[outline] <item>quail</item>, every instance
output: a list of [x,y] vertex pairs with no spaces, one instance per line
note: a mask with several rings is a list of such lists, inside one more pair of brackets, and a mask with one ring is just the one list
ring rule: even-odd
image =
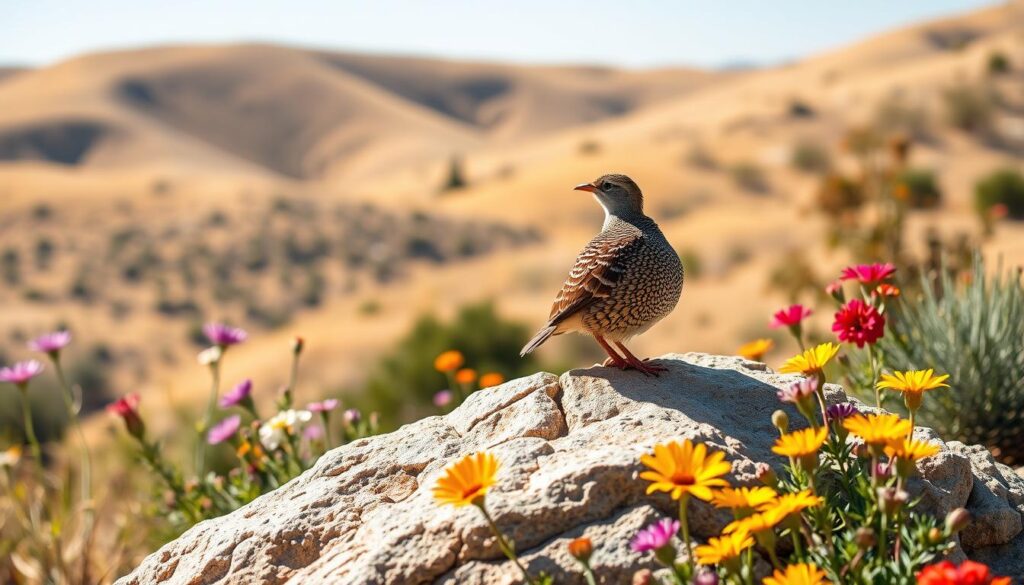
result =
[[638,359],[623,343],[646,331],[673,310],[681,295],[684,273],[681,261],[654,220],[644,214],[642,192],[633,180],[623,174],[607,174],[592,182],[578,185],[573,189],[592,193],[606,213],[601,232],[584,247],[554,301],[547,324],[520,351],[523,356],[533,351],[553,336],[568,332],[591,334],[609,356],[604,365],[635,369],[647,375],[656,375],[666,368]]

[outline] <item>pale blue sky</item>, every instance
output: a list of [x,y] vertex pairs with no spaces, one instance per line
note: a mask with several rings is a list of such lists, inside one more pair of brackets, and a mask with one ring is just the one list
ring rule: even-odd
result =
[[582,1],[528,0],[338,0],[317,2],[302,0],[176,0],[165,2],[141,0],[0,0],[0,63],[42,65],[88,51],[169,43],[261,41],[352,50],[527,62],[585,62],[641,67],[680,64],[716,66],[733,62],[775,63],[835,47],[889,28],[992,4],[991,0],[681,0]]

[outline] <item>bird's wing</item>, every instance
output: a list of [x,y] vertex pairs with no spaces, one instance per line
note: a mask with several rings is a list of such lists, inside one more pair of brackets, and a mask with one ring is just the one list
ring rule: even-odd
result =
[[577,257],[576,262],[553,304],[549,318],[549,325],[556,325],[597,301],[607,297],[619,281],[626,270],[623,260],[631,256],[643,242],[642,236],[638,234],[622,238],[608,239],[596,239],[590,242]]

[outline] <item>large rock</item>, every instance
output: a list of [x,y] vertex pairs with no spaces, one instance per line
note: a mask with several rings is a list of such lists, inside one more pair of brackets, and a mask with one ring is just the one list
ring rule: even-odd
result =
[[[570,539],[587,534],[595,543],[593,565],[602,583],[625,583],[636,569],[653,566],[650,559],[629,552],[628,541],[639,528],[677,509],[665,496],[645,496],[646,482],[638,480],[639,457],[656,443],[686,437],[725,451],[733,465],[730,481],[743,485],[755,482],[755,462],[782,463],[769,449],[776,436],[768,418],[780,405],[774,392],[795,378],[772,373],[762,364],[734,358],[698,354],[670,355],[660,360],[670,371],[657,378],[600,367],[570,371],[560,378],[542,373],[473,394],[448,416],[427,418],[385,435],[358,441],[327,453],[306,474],[230,515],[201,523],[145,559],[121,584],[162,583],[414,583],[483,584],[516,582],[516,571],[503,557],[477,509],[436,506],[430,489],[445,466],[468,453],[488,448],[502,460],[501,480],[486,498],[499,526],[513,538],[530,572],[548,571],[561,583],[583,583],[564,547]],[[964,547],[954,553],[991,562],[1019,572],[1024,549],[1020,515],[1024,510],[1024,479],[992,460],[985,450],[950,441],[939,455],[922,463],[922,476],[911,486],[921,494],[924,508],[939,515],[965,505],[978,519],[962,534]],[[718,533],[729,519],[726,514],[698,501],[691,509],[692,534],[701,540]],[[826,387],[829,403],[849,400],[840,387]],[[917,429],[924,436],[935,436],[927,429]]]

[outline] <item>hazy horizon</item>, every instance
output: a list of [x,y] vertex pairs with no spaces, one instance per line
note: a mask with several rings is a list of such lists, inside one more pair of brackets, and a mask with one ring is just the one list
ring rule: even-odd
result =
[[[653,2],[631,6],[627,11],[611,1],[561,3],[556,6],[536,0],[525,0],[536,7],[481,6],[461,1],[421,4],[407,0],[395,0],[356,7],[305,2],[298,6],[274,2],[252,5],[233,0],[215,5],[192,0],[177,4],[173,11],[161,12],[123,0],[101,0],[85,5],[62,6],[59,0],[45,0],[8,7],[8,33],[0,47],[0,66],[38,67],[88,53],[169,45],[263,43],[329,50],[422,57],[532,64],[585,64],[640,68],[688,66],[711,68],[772,65],[798,59],[895,28],[996,4],[990,0],[942,0],[890,3],[874,0],[855,5],[821,5],[801,0],[792,0],[766,5],[747,0],[709,7]],[[548,14],[539,22],[535,14]]]

